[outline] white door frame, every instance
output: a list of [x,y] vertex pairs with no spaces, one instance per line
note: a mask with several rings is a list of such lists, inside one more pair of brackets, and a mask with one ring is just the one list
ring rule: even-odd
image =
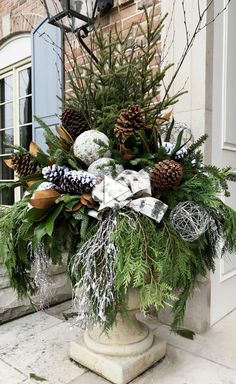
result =
[[[231,119],[231,114],[235,115],[236,101],[236,97],[232,98],[236,89],[232,89],[236,84],[235,74],[232,67],[236,59],[236,53],[235,42],[236,24],[231,22],[236,15],[236,6],[235,2],[231,2],[228,10],[221,15],[216,21],[214,25],[214,40],[213,63],[213,99],[212,122],[212,163],[220,167],[231,165],[236,167],[236,128]],[[226,255],[226,258],[220,258],[216,260],[216,272],[211,275],[211,325],[219,320],[236,308],[236,255]],[[236,185],[231,186],[231,193],[233,197],[229,199],[221,198],[236,210],[235,196],[236,192]],[[216,0],[215,3],[216,8],[223,9],[227,2],[226,0]]]

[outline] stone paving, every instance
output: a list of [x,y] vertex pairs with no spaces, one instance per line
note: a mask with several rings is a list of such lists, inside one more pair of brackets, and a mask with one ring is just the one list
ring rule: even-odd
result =
[[[78,336],[78,330],[70,326],[70,321],[66,321],[64,314],[71,312],[69,301],[42,312],[38,312],[10,322],[0,326],[0,384],[31,384],[35,383],[64,384],[109,384],[109,382],[71,361],[68,356],[69,342]],[[147,323],[159,337],[168,340],[167,355],[162,361],[134,380],[131,384],[236,384],[236,311],[234,311],[205,334],[199,335],[192,341],[170,334],[169,328],[153,320]],[[47,381],[38,381],[43,378]]]

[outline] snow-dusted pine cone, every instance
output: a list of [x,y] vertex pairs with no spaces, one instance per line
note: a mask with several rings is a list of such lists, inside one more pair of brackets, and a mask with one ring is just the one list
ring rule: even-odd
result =
[[162,190],[166,190],[175,188],[180,182],[183,176],[183,169],[182,165],[173,160],[163,160],[155,165],[155,167],[151,173],[150,176],[152,184],[152,185],[158,189]]
[[174,144],[173,144],[169,142],[164,142],[163,141],[162,146],[164,149],[167,155],[171,155],[172,152],[174,148]]
[[81,194],[87,192],[91,192],[96,183],[96,178],[91,174],[85,171],[81,171],[71,170],[64,166],[59,166],[54,164],[54,165],[43,168],[42,172],[45,179],[55,184],[61,192],[73,194]]
[[[167,155],[171,155],[176,145],[169,142],[163,142],[162,145],[163,149],[164,148]],[[174,158],[177,160],[179,160],[183,158],[187,155],[187,151],[185,147],[180,148],[175,154]]]
[[183,158],[187,155],[187,151],[185,147],[182,147],[181,149],[176,152],[175,157],[176,160],[179,160]]
[[56,165],[56,164],[51,165],[53,166],[48,166],[43,168],[42,171],[43,177],[49,181],[57,185],[59,185],[58,184],[63,176],[68,172],[71,170],[68,167]]
[[62,177],[60,181],[59,186],[62,191],[66,193],[75,194],[79,194],[91,192],[94,187],[96,184],[96,178],[91,174],[85,171],[81,171],[71,170]]
[[37,187],[36,191],[41,191],[45,190],[52,189],[58,190],[58,187],[54,184],[50,182],[43,182]]

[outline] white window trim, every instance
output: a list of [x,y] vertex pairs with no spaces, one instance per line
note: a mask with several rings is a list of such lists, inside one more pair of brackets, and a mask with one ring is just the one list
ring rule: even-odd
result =
[[[27,58],[0,71],[0,79],[4,78],[10,75],[14,76],[13,77],[13,91],[14,89],[13,96],[14,94],[13,103],[13,129],[14,141],[14,145],[20,145],[20,134],[19,111],[19,100],[20,102],[19,93],[19,72],[23,70],[31,67],[31,58]],[[21,198],[21,188],[17,187],[14,191],[14,200],[18,202]],[[19,180],[14,172],[14,181]],[[2,178],[1,182],[11,182],[11,180],[3,180]]]
[[24,33],[15,36],[11,38],[4,43],[2,45],[0,49],[0,75],[2,70],[7,71],[13,65],[20,63],[26,59],[31,57],[31,38],[29,33]]

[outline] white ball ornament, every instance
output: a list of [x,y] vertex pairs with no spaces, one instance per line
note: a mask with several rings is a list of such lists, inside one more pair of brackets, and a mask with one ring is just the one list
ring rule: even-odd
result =
[[104,178],[104,176],[113,177],[115,177],[119,175],[124,169],[123,165],[117,164],[115,163],[114,159],[110,158],[100,158],[92,163],[88,168],[88,172],[92,174],[97,178],[98,182],[101,182]]
[[[87,130],[78,136],[74,144],[73,149],[75,157],[80,159],[88,166],[98,159],[102,157],[106,158],[111,156],[110,150],[106,150],[104,154],[103,150],[103,146],[99,145],[99,141],[103,143],[107,146],[109,145],[109,140],[107,136],[103,133],[99,131],[95,130]],[[101,151],[103,152],[101,155]]]

